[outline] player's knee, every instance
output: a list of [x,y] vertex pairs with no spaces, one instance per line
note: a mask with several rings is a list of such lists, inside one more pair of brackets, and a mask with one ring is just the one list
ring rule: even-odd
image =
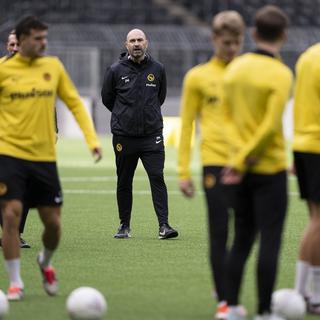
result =
[[56,215],[46,221],[45,224],[46,228],[50,229],[50,231],[55,232],[59,232],[61,227],[60,217]]
[[21,214],[22,213],[17,210],[11,209],[7,209],[2,212],[3,226],[8,229],[9,228],[11,228],[16,229],[19,224]]

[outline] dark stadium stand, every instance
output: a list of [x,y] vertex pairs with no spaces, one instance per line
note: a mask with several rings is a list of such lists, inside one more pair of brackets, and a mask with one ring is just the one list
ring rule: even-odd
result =
[[6,0],[2,0],[1,2],[4,9],[0,15],[0,23],[9,20],[15,21],[19,17],[29,14],[34,14],[40,16],[45,20],[51,23],[59,23],[63,22],[72,23],[100,23],[123,24],[133,24],[137,23],[146,24],[160,24],[164,23],[175,24],[181,24],[181,21],[175,17],[167,14],[166,9],[159,7],[149,0],[125,0],[109,1],[92,0],[88,1],[80,0],[22,0],[14,2]]
[[319,15],[320,11],[320,0],[224,0],[220,1],[204,0],[177,0],[180,4],[191,10],[196,15],[208,23],[210,23],[213,12],[217,12],[228,9],[232,10],[236,10],[242,14],[247,24],[251,25],[253,16],[255,11],[262,6],[268,4],[273,4],[280,7],[289,15],[292,25],[297,26],[320,26],[320,19]]
[[[293,69],[297,58],[307,47],[320,40],[320,0],[185,0],[33,0],[0,0],[0,40],[4,43],[0,47],[0,56],[5,54],[5,42],[9,32],[21,17],[30,14],[37,15],[50,24],[49,39],[49,53],[59,56],[66,66],[72,78],[82,94],[92,97],[99,103],[102,77],[106,67],[118,59],[120,52],[124,50],[123,44],[127,32],[134,27],[140,27],[146,32],[150,42],[150,51],[152,55],[166,66],[168,81],[169,96],[179,96],[183,77],[186,71],[196,64],[206,61],[212,54],[212,48],[210,26],[212,16],[221,10],[230,9],[239,11],[244,17],[250,27],[253,13],[264,4],[276,4],[283,8],[290,17],[292,26],[289,31],[289,39],[282,52],[282,59]],[[253,50],[253,43],[248,29],[245,40],[244,51]],[[171,115],[176,114],[180,103],[175,101],[171,107],[166,109]],[[96,121],[105,123],[105,118],[98,115]]]
[[[50,52],[60,52],[72,74],[77,74],[76,83],[82,85],[84,76],[79,76],[79,67],[72,71],[71,58],[67,59],[68,52],[72,51],[73,60],[77,60],[74,48],[80,48],[96,49],[99,62],[99,80],[100,82],[104,67],[116,59],[123,47],[126,32],[133,27],[140,26],[146,31],[150,39],[150,46],[152,54],[167,66],[169,87],[174,88],[180,88],[183,75],[192,65],[206,60],[212,53],[209,26],[213,14],[225,9],[233,9],[241,12],[249,24],[254,13],[261,5],[274,3],[280,6],[290,15],[293,26],[290,31],[289,41],[283,52],[284,61],[293,67],[296,59],[300,52],[319,39],[319,32],[316,27],[320,26],[320,0],[222,0],[218,1],[208,0],[127,0],[21,0],[17,1],[7,0],[1,0],[0,23],[0,38],[4,43],[8,33],[12,28],[17,20],[28,14],[34,14],[39,16],[50,24]],[[253,45],[247,32],[244,50],[250,50]],[[4,45],[0,49],[0,54],[5,54]],[[199,26],[196,21],[201,21],[206,27]],[[195,20],[184,18],[183,14],[189,18],[195,16]]]

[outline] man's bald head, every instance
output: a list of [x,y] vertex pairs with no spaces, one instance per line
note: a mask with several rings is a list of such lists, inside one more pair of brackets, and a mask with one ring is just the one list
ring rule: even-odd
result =
[[125,45],[132,60],[137,63],[140,63],[144,58],[147,50],[148,44],[145,33],[142,30],[138,29],[133,29],[127,34],[127,38],[125,44]]
[[126,38],[128,42],[129,37],[130,38],[135,37],[144,37],[142,38],[146,39],[146,36],[144,32],[140,29],[136,29],[138,28],[134,29],[131,29],[133,30],[129,31]]

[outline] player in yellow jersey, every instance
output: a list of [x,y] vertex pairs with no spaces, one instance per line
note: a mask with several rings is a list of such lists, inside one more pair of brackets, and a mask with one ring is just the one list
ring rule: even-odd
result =
[[[294,101],[294,134],[293,145],[295,170],[297,175],[301,198],[306,200],[310,218],[309,223],[306,228],[300,244],[299,256],[296,268],[296,282],[295,287],[308,301],[308,308],[310,313],[320,315],[320,209],[320,134],[320,69],[320,44],[318,43],[310,48],[302,54],[297,63],[296,68],[296,74],[297,78],[296,83]],[[312,288],[307,287],[312,283]],[[311,276],[311,281],[307,278]],[[308,293],[308,289],[313,289],[309,292]]]
[[233,61],[227,69],[224,79],[224,105],[227,123],[225,133],[228,140],[230,153],[227,167],[223,171],[222,181],[227,184],[237,184],[234,207],[235,213],[235,236],[227,264],[227,300],[230,310],[227,320],[241,320],[246,318],[237,312],[238,300],[244,266],[257,235],[259,235],[259,249],[257,265],[257,271],[258,303],[256,320],[271,320],[276,318],[270,311],[271,297],[275,282],[278,258],[284,221],[287,207],[287,177],[286,172],[287,166],[284,139],[282,129],[282,114],[289,95],[292,84],[292,71],[277,58],[280,50],[286,38],[286,30],[288,23],[288,19],[285,13],[277,7],[269,5],[262,8],[255,14],[253,37],[258,48],[253,52],[245,54]]
[[20,51],[0,66],[0,201],[3,223],[3,233],[2,244],[5,263],[9,278],[10,284],[7,294],[9,300],[22,300],[24,285],[20,275],[20,253],[18,227],[22,212],[22,203],[26,202],[31,207],[36,207],[44,225],[43,242],[44,247],[38,257],[38,262],[43,278],[44,289],[50,295],[57,295],[58,285],[54,269],[51,264],[51,259],[58,245],[61,231],[60,216],[63,199],[56,164],[55,143],[56,139],[54,115],[55,101],[59,96],[73,114],[83,132],[94,157],[99,161],[102,155],[101,148],[91,120],[82,103],[78,93],[59,59],[44,55],[47,44],[47,25],[34,17],[26,17],[18,23],[15,29]]
[[179,147],[178,162],[179,183],[180,189],[184,195],[190,198],[194,196],[194,186],[190,171],[191,143],[194,121],[199,120],[201,132],[201,157],[203,168],[203,186],[206,198],[208,216],[210,251],[210,260],[218,303],[216,319],[226,319],[228,308],[226,303],[225,282],[225,268],[226,246],[228,231],[228,205],[224,196],[225,192],[223,186],[220,182],[220,174],[227,161],[227,148],[223,132],[223,120],[221,109],[222,80],[227,66],[233,58],[239,54],[242,46],[245,25],[241,16],[236,11],[223,11],[215,16],[212,21],[212,39],[215,52],[214,56],[206,63],[198,65],[189,70],[185,77],[183,86],[181,112],[182,127]]
[[[0,59],[0,64],[5,61],[17,52],[19,47],[15,32],[13,29],[9,34],[6,46],[7,51],[7,55],[1,58]],[[30,248],[30,246],[20,235],[24,232],[24,228],[26,220],[28,215],[29,209],[28,207],[24,206],[19,228],[20,247],[23,248]],[[2,227],[2,217],[0,213],[0,223]],[[0,240],[0,247],[1,245],[1,238]]]

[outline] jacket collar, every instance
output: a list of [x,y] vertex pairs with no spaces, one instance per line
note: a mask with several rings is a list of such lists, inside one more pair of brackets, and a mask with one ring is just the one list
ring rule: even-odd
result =
[[147,63],[151,58],[151,56],[147,53],[145,54],[145,58],[140,62],[142,63],[136,63],[133,61],[128,53],[129,52],[124,52],[120,54],[120,60],[124,61],[128,61],[133,64],[136,65],[142,65]]
[[265,55],[273,58],[276,58],[276,56],[272,53],[271,52],[260,48],[256,48],[253,52],[257,54]]

